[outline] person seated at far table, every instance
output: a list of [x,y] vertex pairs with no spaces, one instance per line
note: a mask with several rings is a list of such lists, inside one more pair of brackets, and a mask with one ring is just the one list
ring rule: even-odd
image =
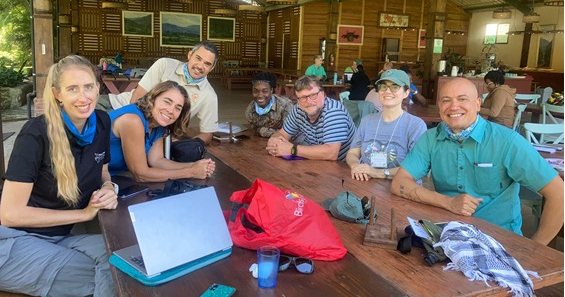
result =
[[349,100],[364,100],[369,92],[368,86],[370,85],[370,80],[364,71],[363,66],[358,64],[357,68],[357,72],[354,73],[350,81],[350,89]]
[[293,105],[291,101],[286,97],[276,95],[273,92],[277,85],[277,79],[274,74],[266,72],[262,72],[255,75],[252,80],[252,89],[253,101],[246,107],[245,116],[255,132],[262,137],[269,137],[278,130],[282,128],[283,120],[289,112]]
[[70,55],[50,67],[43,95],[45,114],[31,119],[24,125],[15,142],[6,173],[0,203],[0,290],[35,296],[114,296],[114,287],[108,261],[108,255],[102,234],[86,234],[74,235],[70,233],[75,223],[91,221],[96,217],[99,211],[116,209],[117,204],[117,186],[112,183],[108,171],[110,121],[106,112],[95,110],[99,89],[94,66],[85,57]]
[[[298,102],[285,119],[282,129],[272,135],[268,141],[266,149],[268,153],[274,156],[296,156],[309,159],[328,160],[343,160],[351,143],[355,130],[355,124],[346,109],[339,101],[326,97],[319,81],[308,76],[302,76],[295,82],[294,87]],[[294,143],[290,142],[291,138],[296,139]]]
[[505,84],[504,72],[500,70],[489,71],[485,76],[484,79],[486,87],[489,92],[482,105],[479,114],[487,116],[489,120],[507,127],[512,128],[515,116],[515,99],[516,89],[512,88]]
[[[374,104],[376,111],[377,109],[380,113],[383,109],[383,107],[379,99],[379,92],[377,88],[376,87],[371,89],[368,93],[365,98],[366,101],[370,101]],[[375,80],[371,81],[372,82],[371,84],[376,86],[376,83],[384,72],[393,68],[393,63],[391,62],[385,62],[382,69],[378,72],[377,77]]]
[[[563,225],[564,183],[557,173],[526,139],[512,130],[478,116],[481,102],[474,84],[465,78],[454,78],[440,88],[437,102],[442,121],[438,126],[427,131],[419,140],[403,162],[392,182],[391,192],[407,199],[443,208],[460,215],[477,217],[508,230],[521,235],[522,218],[519,194],[520,186],[525,186],[541,194],[545,202],[538,229],[531,239],[546,245],[553,239]],[[431,171],[435,192],[419,186],[415,181],[423,177]]]
[[192,178],[204,179],[212,175],[215,169],[215,163],[210,159],[204,159],[194,162],[185,163],[169,160],[164,157],[164,137],[168,129],[174,137],[180,138],[186,135],[190,118],[190,104],[187,92],[184,88],[174,81],[165,81],[157,85],[134,104],[130,104],[109,113],[112,122],[110,138],[111,160],[109,166],[111,173],[115,174],[129,170],[137,182],[161,182],[169,179]]
[[402,65],[399,69],[403,71],[407,74],[410,79],[410,92],[408,96],[408,104],[411,104],[418,103],[424,106],[427,106],[427,101],[425,97],[419,93],[419,92],[416,86],[412,82],[412,75],[411,71],[407,65]]
[[362,65],[362,60],[360,58],[356,58],[352,63],[352,65],[345,68],[344,73],[350,73],[352,74],[357,72],[357,66]]
[[382,74],[383,73],[388,70],[393,69],[393,63],[389,61],[384,63],[382,69],[381,68],[377,74],[377,75],[376,79],[372,80],[376,83],[380,78]]
[[351,169],[351,175],[353,179],[366,181],[372,178],[392,178],[395,174],[408,152],[419,138],[427,129],[423,120],[402,110],[402,102],[408,96],[410,81],[407,74],[399,70],[392,69],[383,73],[377,83],[379,91],[379,99],[383,107],[383,112],[370,114],[362,119],[346,157],[346,161]]
[[305,74],[307,76],[312,76],[316,78],[321,81],[322,81],[326,80],[327,76],[326,72],[322,64],[323,64],[323,59],[321,55],[316,55],[314,59],[314,64],[311,65],[306,69]]

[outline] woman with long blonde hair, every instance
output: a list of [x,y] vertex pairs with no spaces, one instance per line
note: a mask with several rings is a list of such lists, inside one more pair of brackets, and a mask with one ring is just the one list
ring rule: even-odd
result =
[[46,114],[32,119],[25,124],[16,140],[6,173],[0,204],[0,291],[8,291],[37,296],[113,296],[113,287],[104,240],[100,234],[70,235],[73,224],[93,220],[100,209],[115,209],[117,205],[117,186],[112,183],[108,172],[110,121],[106,113],[95,110],[99,87],[92,63],[80,56],[72,55],[64,58],[50,68],[43,96]]

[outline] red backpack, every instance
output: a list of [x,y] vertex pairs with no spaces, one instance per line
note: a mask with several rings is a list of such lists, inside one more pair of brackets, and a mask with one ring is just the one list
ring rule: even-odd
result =
[[[326,213],[318,203],[298,193],[288,190],[283,190],[258,178],[249,189],[234,192],[230,199],[234,203],[229,217],[228,226],[233,241],[236,246],[255,250],[262,246],[275,246],[280,249],[281,253],[318,260],[330,261],[342,259],[347,251],[341,241],[340,237]],[[248,204],[247,208],[242,207]]]

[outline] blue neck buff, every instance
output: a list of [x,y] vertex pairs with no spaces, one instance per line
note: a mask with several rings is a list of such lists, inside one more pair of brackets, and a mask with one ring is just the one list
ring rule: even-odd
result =
[[64,124],[76,140],[79,145],[83,147],[92,143],[96,132],[96,112],[92,113],[87,120],[83,129],[82,133],[78,131],[78,130],[72,122],[69,117],[64,110],[61,111]]
[[264,108],[260,107],[256,102],[255,105],[255,110],[257,114],[261,116],[267,114],[271,109],[275,101],[275,100],[274,96],[271,96],[271,98],[269,102]]
[[453,132],[443,121],[441,124],[443,129],[448,135],[449,139],[460,142],[462,142],[468,138],[474,129],[477,125],[479,118],[478,120],[478,115],[477,118],[473,124],[468,127],[468,128],[464,129],[458,133]]
[[192,84],[197,84],[201,82],[206,78],[204,77],[199,79],[195,79],[190,76],[188,69],[187,63],[184,63],[183,66],[183,70],[185,78],[187,82],[187,83]]

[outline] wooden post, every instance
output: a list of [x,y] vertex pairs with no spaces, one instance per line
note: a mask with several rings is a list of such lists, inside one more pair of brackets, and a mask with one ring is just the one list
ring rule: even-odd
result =
[[533,24],[531,23],[526,23],[525,25],[524,36],[523,40],[522,47],[520,62],[520,67],[527,67],[528,65],[528,60],[531,37],[531,36]]
[[435,97],[432,91],[433,90],[432,86],[436,75],[437,70],[435,66],[440,58],[442,54],[433,54],[433,47],[434,39],[444,37],[445,18],[446,8],[446,0],[432,0],[430,4],[430,8],[428,16],[426,40],[426,47],[424,55],[424,69],[422,86],[424,95],[428,98],[432,98],[431,102],[435,104]]
[[43,113],[43,91],[45,87],[46,79],[49,68],[54,63],[53,48],[53,25],[52,4],[52,0],[33,0],[33,13],[34,47],[34,53],[35,73],[34,73],[36,84],[35,84],[37,96],[34,100],[34,115],[36,116]]

